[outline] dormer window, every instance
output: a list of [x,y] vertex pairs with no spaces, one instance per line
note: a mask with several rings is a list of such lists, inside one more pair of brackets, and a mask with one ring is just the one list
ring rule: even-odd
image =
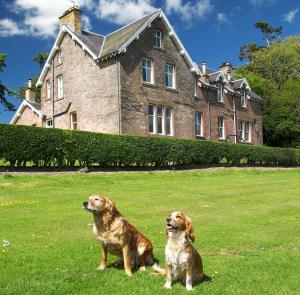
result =
[[246,102],[247,94],[246,90],[242,90],[241,103],[241,107],[246,108]]
[[159,48],[161,48],[161,31],[157,30],[154,30],[153,33],[153,37],[154,47]]
[[223,86],[222,82],[219,82],[217,85],[217,102],[218,102],[222,103],[223,101]]

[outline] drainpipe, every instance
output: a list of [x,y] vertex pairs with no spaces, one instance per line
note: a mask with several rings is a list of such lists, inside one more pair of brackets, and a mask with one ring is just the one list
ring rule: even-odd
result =
[[235,143],[237,143],[237,127],[236,112],[236,108],[234,96],[232,96],[233,98],[232,97],[233,101],[233,106],[234,116],[234,120],[233,118],[234,122],[233,122],[234,124],[234,129],[235,139]]
[[210,104],[210,98],[208,98],[208,133],[209,131],[208,137],[210,141],[211,139],[211,119]]
[[55,121],[54,117],[55,113],[55,107],[54,103],[55,105],[54,99],[55,101],[55,86],[54,81],[55,83],[54,72],[54,58],[52,58],[52,128],[55,128],[55,124],[54,120]]
[[117,55],[116,59],[118,75],[118,133],[121,134],[121,100],[120,102],[121,98],[121,87],[120,82],[121,84],[120,77],[120,64],[118,56]]

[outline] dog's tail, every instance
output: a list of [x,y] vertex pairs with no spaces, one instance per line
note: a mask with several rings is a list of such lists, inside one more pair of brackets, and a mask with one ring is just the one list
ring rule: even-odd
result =
[[152,267],[154,270],[155,271],[159,274],[165,275],[166,274],[166,270],[162,268],[155,262],[152,266]]

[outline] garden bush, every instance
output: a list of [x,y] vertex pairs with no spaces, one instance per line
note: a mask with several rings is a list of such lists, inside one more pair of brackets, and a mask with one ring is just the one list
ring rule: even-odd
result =
[[104,167],[150,167],[196,165],[221,165],[286,166],[300,166],[300,149],[276,148],[257,145],[236,144],[225,142],[219,142],[148,136],[114,135],[80,131],[74,131],[58,129],[52,129],[15,125],[8,125],[2,124],[0,128],[0,160],[9,161],[10,166],[24,166],[30,162],[39,167],[55,166],[60,167],[74,166],[77,162],[82,166],[98,165]]

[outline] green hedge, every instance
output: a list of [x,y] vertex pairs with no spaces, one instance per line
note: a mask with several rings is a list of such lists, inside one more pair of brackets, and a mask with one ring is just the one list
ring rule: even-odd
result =
[[138,166],[144,167],[155,166],[210,165],[249,165],[298,166],[300,162],[300,150],[296,149],[274,148],[261,146],[180,139],[156,137],[149,137],[122,135],[115,135],[78,131],[10,125],[0,125],[0,159],[10,162],[11,166],[23,166],[30,162],[39,167],[54,166],[62,167],[67,166],[72,166],[76,163],[87,166],[96,165],[109,167],[116,166],[121,166],[125,167]]

